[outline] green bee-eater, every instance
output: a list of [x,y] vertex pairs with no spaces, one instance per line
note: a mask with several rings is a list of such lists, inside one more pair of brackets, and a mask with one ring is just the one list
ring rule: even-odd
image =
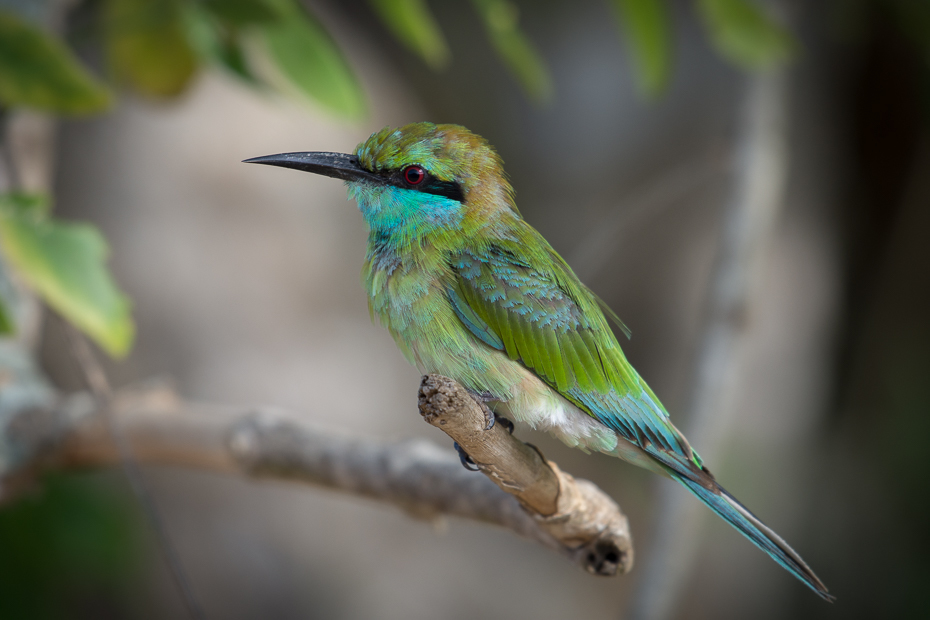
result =
[[370,230],[363,275],[371,312],[388,329],[402,353],[422,372],[452,377],[474,393],[483,395],[494,412],[551,433],[569,446],[610,454],[680,482],[705,504],[823,598],[832,599],[825,586],[792,548],[718,484],[686,439],[675,427],[659,400],[626,359],[606,318],[625,329],[613,312],[583,283],[546,240],[521,217],[498,155],[484,139],[459,126],[416,123],[397,129],[384,128],[359,145],[353,154],[309,152],[281,154],[247,160],[317,173],[346,181],[349,196],[355,199]]

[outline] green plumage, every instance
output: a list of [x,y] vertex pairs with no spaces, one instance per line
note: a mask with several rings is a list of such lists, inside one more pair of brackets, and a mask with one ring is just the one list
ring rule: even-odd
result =
[[569,266],[519,214],[499,157],[483,139],[458,126],[417,123],[394,130],[384,129],[359,145],[353,156],[318,153],[295,153],[252,160],[316,172],[348,180],[349,195],[355,198],[371,232],[363,275],[372,313],[391,333],[404,355],[423,372],[452,377],[474,392],[490,394],[494,411],[555,435],[570,446],[614,455],[676,480],[823,598],[833,598],[799,555],[720,486],[672,422],[658,399],[626,359],[606,317],[626,329],[604,303],[577,278]]

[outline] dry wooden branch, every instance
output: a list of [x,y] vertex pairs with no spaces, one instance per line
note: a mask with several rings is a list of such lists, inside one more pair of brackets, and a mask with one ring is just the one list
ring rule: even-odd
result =
[[[489,478],[464,469],[455,455],[423,440],[388,442],[366,439],[318,427],[280,411],[240,409],[184,402],[166,385],[121,391],[110,406],[139,463],[179,466],[246,476],[308,483],[397,505],[412,516],[431,520],[447,514],[502,526],[563,554],[591,572],[608,575],[629,570],[633,554],[626,520],[615,504],[590,482],[574,479],[543,461],[533,449],[512,438],[499,424],[484,441],[489,452],[501,455],[502,460],[491,459],[467,440],[461,441],[488,467],[494,467],[497,483],[527,490],[522,496],[503,492]],[[11,499],[22,485],[31,484],[42,470],[108,466],[118,463],[119,456],[94,399],[84,393],[62,399],[55,407],[23,410],[0,423],[0,500]],[[466,391],[450,380],[442,378],[446,383],[426,401],[447,404],[446,419],[455,411],[467,411],[484,420],[484,414]],[[513,460],[514,449],[524,451],[524,461]]]
[[439,375],[423,376],[420,390],[419,409],[425,420],[450,435],[475,462],[478,468],[502,490],[514,496],[545,532],[560,542],[568,553],[590,573],[602,575],[613,575],[631,570],[633,560],[633,551],[628,522],[615,502],[589,481],[575,479],[544,458],[537,448],[517,440],[501,423],[487,429],[488,410],[455,381]]

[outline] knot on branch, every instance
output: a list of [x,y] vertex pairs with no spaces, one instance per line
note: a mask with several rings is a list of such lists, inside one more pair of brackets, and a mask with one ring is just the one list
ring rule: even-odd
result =
[[542,528],[558,542],[564,552],[591,573],[610,576],[629,571],[633,561],[632,543],[627,520],[615,502],[589,481],[576,479],[560,470],[556,464],[545,459],[536,448],[513,437],[501,423],[488,429],[486,407],[454,380],[434,374],[424,376],[421,382],[418,401],[421,414],[427,422],[445,432],[471,457],[482,472],[503,490],[515,497],[526,512],[533,517]]
[[562,470],[552,461],[547,462],[558,478],[560,490],[557,513],[548,516],[536,515],[537,521],[551,533],[558,532],[556,537],[570,548],[572,557],[590,573],[607,576],[628,572],[633,565],[633,548],[628,522],[616,502],[588,480],[576,479]]

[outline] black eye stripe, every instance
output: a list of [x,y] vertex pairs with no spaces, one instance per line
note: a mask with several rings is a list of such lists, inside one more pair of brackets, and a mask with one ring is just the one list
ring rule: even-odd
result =
[[385,182],[400,188],[442,196],[464,203],[464,194],[460,185],[453,181],[443,181],[436,178],[424,168],[425,178],[416,185],[412,185],[405,180],[404,171],[410,167],[406,165],[403,169],[385,170],[377,172]]
[[460,202],[464,202],[464,195],[460,186],[457,182],[441,181],[430,176],[416,188],[420,191],[446,197]]

